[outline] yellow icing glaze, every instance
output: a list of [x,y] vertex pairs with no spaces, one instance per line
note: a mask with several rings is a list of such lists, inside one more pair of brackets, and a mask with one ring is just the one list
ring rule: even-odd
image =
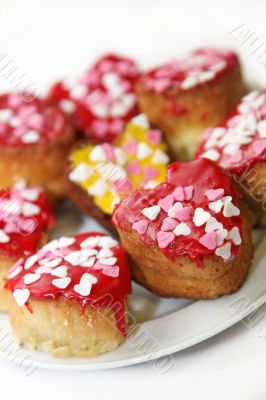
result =
[[[116,149],[123,149],[126,157],[126,161],[124,165],[117,162],[112,162],[108,160],[104,161],[92,161],[90,158],[91,152],[95,149],[95,145],[85,145],[74,150],[70,155],[71,171],[75,170],[76,167],[82,163],[84,163],[93,170],[88,179],[84,180],[75,179],[75,182],[88,192],[93,198],[96,205],[104,212],[111,215],[113,211],[115,203],[119,201],[120,197],[115,191],[111,183],[110,173],[116,165],[126,170],[128,164],[134,161],[138,161],[141,172],[139,175],[126,172],[126,176],[136,189],[147,184],[144,180],[144,168],[148,166],[156,169],[158,175],[152,179],[154,186],[165,181],[167,170],[167,161],[156,164],[151,160],[156,150],[161,150],[165,155],[167,151],[167,145],[161,141],[157,144],[149,140],[146,135],[151,129],[141,127],[133,122],[129,122],[124,132],[112,145]],[[135,140],[139,143],[144,143],[150,147],[151,154],[140,160],[137,156],[136,152],[133,154],[128,153],[123,147],[127,142]],[[102,179],[101,187],[105,187],[104,194],[94,194],[90,193],[94,184],[99,182]],[[121,175],[112,174],[116,177]],[[98,147],[103,145],[97,145]],[[103,172],[105,176],[103,178]]]

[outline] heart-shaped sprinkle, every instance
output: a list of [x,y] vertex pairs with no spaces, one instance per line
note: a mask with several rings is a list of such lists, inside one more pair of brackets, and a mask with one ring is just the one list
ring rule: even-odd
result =
[[54,279],[52,281],[52,285],[60,289],[66,289],[69,285],[71,281],[71,278],[69,277],[64,277],[66,278],[62,278]]
[[261,139],[263,140],[255,140],[253,143],[253,148],[255,152],[257,155],[261,155],[265,152],[266,146],[266,139]]
[[201,155],[201,157],[209,159],[213,161],[218,161],[220,157],[220,153],[217,151],[213,149],[211,149],[205,152],[205,153]]
[[185,200],[191,200],[193,196],[194,192],[194,187],[192,186],[186,186],[188,187],[184,187]]
[[167,232],[168,231],[172,231],[174,230],[178,223],[176,220],[169,217],[165,217],[167,218],[164,218],[161,228],[161,231]]
[[103,270],[102,271],[104,275],[115,278],[119,276],[119,267],[117,266],[110,266],[112,267],[103,268]]
[[209,232],[220,229],[223,229],[223,224],[218,221],[217,220],[215,217],[210,217],[206,223],[205,232]]
[[157,178],[157,177],[159,173],[160,172],[156,169],[150,166],[145,166],[143,170],[144,176],[145,181],[152,180],[156,178]]
[[8,243],[10,241],[10,237],[1,229],[0,230],[0,243]]
[[21,273],[23,269],[22,266],[18,266],[18,267],[13,270],[15,271],[11,271],[8,276],[7,279],[12,279],[20,274],[20,271]]
[[99,262],[105,265],[111,266],[116,264],[117,258],[115,257],[111,257],[109,258],[99,258]]
[[223,214],[224,216],[229,218],[234,216],[238,216],[240,215],[240,211],[232,202],[228,201],[224,203]]
[[24,306],[27,302],[30,296],[30,292],[29,289],[17,289],[13,292],[13,296],[18,306],[20,307]]
[[260,137],[262,138],[266,138],[266,120],[261,120],[263,121],[259,121],[257,125],[257,129]]
[[165,248],[175,239],[175,235],[171,232],[167,232],[159,231],[157,235],[157,238],[158,244],[160,248]]
[[147,231],[148,225],[148,221],[143,219],[141,220],[140,220],[136,222],[132,225],[132,228],[137,231],[139,235],[145,234]]
[[108,236],[101,236],[97,239],[99,239],[99,243],[100,247],[105,248],[112,248],[118,246],[118,241]]
[[62,261],[62,258],[61,257],[57,257],[57,258],[47,261],[44,265],[45,265],[45,267],[49,268],[53,268],[59,266]]
[[216,242],[216,233],[215,231],[211,231],[207,233],[200,238],[199,241],[202,245],[210,250],[214,250],[215,249],[217,245]]
[[215,213],[219,213],[222,209],[224,205],[224,204],[220,199],[214,202],[210,202],[209,205],[209,209],[215,212]]
[[206,197],[212,202],[213,202],[220,199],[220,198],[224,196],[224,189],[220,188],[218,189],[211,189],[206,191]]
[[137,153],[137,158],[140,160],[142,160],[148,157],[152,154],[152,150],[145,142],[141,142],[138,144]]
[[168,216],[172,218],[176,218],[176,213],[183,208],[183,206],[181,202],[176,202],[168,211]]
[[93,284],[97,283],[97,278],[94,276],[88,273],[86,273],[82,275],[82,276],[79,284],[74,286],[74,291],[82,296],[89,296],[91,291],[92,287]]
[[176,227],[173,231],[174,235],[177,236],[187,236],[191,234],[191,228],[185,223],[183,222],[176,226]]
[[216,255],[221,257],[225,260],[226,260],[230,259],[231,255],[231,243],[226,243],[225,245],[216,249],[215,252]]
[[162,134],[160,130],[156,129],[148,131],[146,135],[147,139],[151,141],[152,143],[156,145],[160,143],[162,139]]
[[171,207],[173,206],[174,202],[174,196],[171,194],[163,198],[158,201],[158,205],[166,212],[168,212]]
[[165,154],[162,150],[158,149],[156,149],[152,157],[152,162],[156,165],[163,164],[167,164],[169,162],[169,158],[167,154]]
[[143,209],[142,211],[142,215],[143,215],[149,219],[149,220],[154,221],[157,217],[159,215],[161,208],[157,205],[153,205],[155,206],[148,207]]
[[242,161],[243,157],[243,152],[241,149],[237,151],[230,157],[229,162],[232,163],[238,163]]
[[217,246],[222,246],[224,242],[225,238],[226,239],[228,235],[228,230],[226,229],[220,229],[216,231],[216,234]]
[[176,201],[184,201],[185,199],[185,195],[183,187],[177,187],[174,191],[174,193],[173,194]]
[[32,203],[27,202],[22,205],[22,212],[24,216],[32,216],[37,215],[39,214],[41,210],[39,206]]
[[228,239],[231,239],[235,245],[239,245],[243,242],[242,241],[239,229],[238,227],[233,227],[228,233]]
[[86,267],[90,268],[91,267],[95,264],[96,258],[97,257],[92,257],[90,258],[86,261],[81,264],[82,267]]
[[91,151],[89,156],[91,161],[96,162],[102,162],[106,161],[107,158],[104,150],[102,146],[100,145],[96,145]]
[[208,221],[208,220],[211,216],[209,212],[205,211],[204,209],[199,207],[200,208],[196,208],[194,214],[193,221],[196,227],[201,226]]
[[97,257],[97,258],[101,258],[112,257],[114,253],[113,252],[112,250],[108,249],[102,249],[98,252]]
[[130,140],[123,144],[123,147],[126,152],[130,154],[132,154],[136,153],[137,147],[137,141],[133,139],[131,140]]
[[191,217],[192,211],[191,207],[185,207],[180,209],[175,212],[175,218],[176,218],[180,221],[186,221],[190,219]]
[[82,247],[80,248],[95,248],[99,243],[99,239],[101,238],[97,237],[90,237],[81,242],[80,246]]
[[39,274],[33,273],[29,273],[24,276],[24,283],[27,285],[29,285],[38,281],[41,277],[41,275]]
[[56,268],[51,271],[51,275],[55,276],[59,278],[63,278],[67,277],[68,270],[67,266],[61,266]]

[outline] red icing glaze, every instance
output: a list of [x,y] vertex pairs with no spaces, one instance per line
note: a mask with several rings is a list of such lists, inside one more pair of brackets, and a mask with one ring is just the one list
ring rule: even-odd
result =
[[243,98],[233,112],[224,123],[218,127],[206,129],[201,142],[196,152],[196,157],[202,157],[211,158],[221,166],[233,174],[239,175],[256,163],[266,163],[266,90],[259,92],[252,92]]
[[[30,253],[35,252],[39,245],[44,233],[53,228],[55,221],[54,215],[48,204],[47,200],[42,188],[36,187],[27,188],[28,187],[15,187],[8,189],[2,189],[0,192],[0,249],[1,253],[11,257],[20,257],[25,253]],[[36,193],[36,199],[30,200],[24,198],[28,193],[32,194]]]
[[[150,207],[158,204],[159,201],[166,198],[166,196],[171,196],[177,187],[181,187],[181,194],[184,188],[193,187],[193,194],[191,199],[180,200],[185,210],[180,216],[172,219],[173,226],[168,230],[169,244],[164,248],[159,246],[161,251],[168,257],[172,259],[182,256],[187,256],[199,266],[202,266],[202,257],[215,254],[215,250],[227,243],[231,243],[231,255],[228,260],[239,254],[239,245],[234,244],[231,239],[227,238],[223,243],[215,246],[215,249],[208,249],[198,241],[206,234],[206,224],[197,227],[193,222],[193,218],[196,208],[201,208],[206,211],[220,223],[229,232],[234,227],[238,228],[241,238],[243,233],[242,220],[241,216],[224,217],[223,212],[215,212],[209,208],[210,200],[206,197],[206,192],[212,189],[223,189],[223,196],[232,196],[232,203],[237,207],[242,196],[236,187],[230,176],[212,162],[204,159],[200,159],[195,161],[183,163],[174,163],[169,165],[167,182],[162,184],[151,190],[135,190],[131,195],[126,198],[117,206],[113,216],[113,222],[119,229],[128,231],[132,230],[132,225],[139,221],[148,221],[148,227],[145,233],[139,231],[140,238],[148,245],[154,244],[159,245],[158,235],[162,232],[163,220],[167,219],[164,223],[169,222],[169,217],[167,212],[161,208],[160,212],[154,220],[150,220],[145,217],[142,212],[144,208]],[[174,226],[179,224],[183,221],[192,232],[186,236],[181,235],[175,236],[172,231]],[[210,239],[208,234],[208,244]],[[187,220],[187,215],[190,215]]]
[[174,60],[152,70],[147,72],[140,77],[139,82],[147,91],[154,91],[160,93],[164,92],[173,88],[176,90],[186,90],[209,81],[213,81],[221,77],[237,64],[237,56],[231,51],[225,51],[214,49],[197,49],[182,58]]
[[63,112],[56,105],[48,105],[43,101],[37,98],[33,99],[29,102],[24,99],[20,94],[14,93],[0,95],[0,146],[23,146],[33,144],[45,144],[57,139],[65,132],[66,126],[66,119]]
[[[63,296],[67,299],[79,302],[83,309],[87,306],[98,307],[107,307],[112,309],[116,315],[117,327],[122,334],[126,336],[125,303],[127,297],[131,292],[131,281],[126,256],[124,252],[117,242],[112,239],[113,243],[109,249],[113,254],[108,259],[115,257],[115,265],[104,265],[103,262],[97,265],[97,258],[92,266],[88,267],[81,265],[92,257],[85,254],[87,250],[99,250],[104,249],[99,241],[98,244],[81,247],[80,244],[89,238],[99,238],[98,241],[107,236],[100,233],[92,232],[75,236],[72,238],[62,238],[58,240],[72,240],[73,243],[70,242],[64,246],[58,247],[58,241],[51,242],[36,253],[38,258],[29,269],[24,269],[28,259],[22,259],[11,269],[11,273],[21,266],[24,268],[14,277],[7,281],[6,288],[10,289],[13,293],[18,289],[28,289],[30,292],[30,298],[42,300],[53,299]],[[56,269],[63,266],[67,268],[65,278],[70,278],[69,284],[64,288],[57,287],[51,282],[55,279],[65,279],[56,275]],[[75,290],[80,283],[81,279],[84,274],[89,274],[92,281],[89,295]],[[25,285],[24,278],[28,273],[32,274],[36,273],[41,275],[40,279],[33,283]],[[67,259],[68,256],[73,257],[74,252],[83,251],[83,259]],[[51,270],[45,273],[37,271],[40,266],[46,266]],[[57,259],[60,261],[54,266],[49,267],[48,262]]]
[[[58,102],[62,108],[69,112],[75,127],[84,135],[97,141],[113,141],[123,130],[126,122],[138,113],[134,89],[134,84],[138,75],[138,70],[136,65],[131,59],[119,57],[111,54],[103,57],[93,66],[84,75],[72,88],[67,87],[63,82],[59,82],[52,87],[48,96],[48,100],[54,102]],[[63,106],[65,100],[70,101],[70,110]]]

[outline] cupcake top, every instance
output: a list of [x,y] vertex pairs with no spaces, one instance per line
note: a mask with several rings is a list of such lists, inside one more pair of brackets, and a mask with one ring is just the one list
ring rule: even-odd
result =
[[3,255],[13,257],[20,257],[25,253],[30,253],[35,252],[41,241],[44,234],[54,226],[55,219],[41,187],[27,187],[24,181],[19,181],[13,188],[0,190],[0,251]]
[[187,90],[196,86],[213,80],[221,76],[234,66],[237,64],[237,57],[232,51],[228,51],[215,49],[198,49],[189,53],[182,58],[176,59],[145,73],[140,77],[139,82],[144,88],[146,90],[160,93],[169,90],[167,89],[182,90]]
[[70,155],[70,168],[69,179],[77,184],[92,196],[96,205],[104,212],[111,215],[115,206],[126,193],[136,187],[154,187],[165,180],[167,168],[166,167],[169,159],[166,153],[167,148],[165,144],[162,140],[162,132],[156,129],[151,129],[147,117],[143,114],[133,118],[128,124],[124,132],[112,144],[106,143],[96,145],[88,144],[83,144],[75,148]]
[[56,106],[47,105],[44,101],[36,98],[29,101],[23,98],[23,96],[17,93],[9,93],[0,96],[0,146],[26,146],[36,144],[46,144],[54,140],[56,140],[65,132],[66,126],[66,119],[64,113]]
[[21,258],[10,271],[6,286],[12,291],[15,300],[20,307],[27,305],[28,299],[49,300],[62,296],[66,299],[78,301],[83,308],[89,305],[93,307],[111,307],[115,313],[117,321],[117,327],[122,334],[126,334],[125,307],[125,301],[131,290],[131,284],[129,271],[125,254],[117,241],[108,236],[93,232],[78,235],[73,237],[63,237],[54,240],[47,244],[35,254],[27,258]]
[[51,89],[48,97],[52,101],[58,102],[60,107],[71,116],[75,126],[81,133],[90,138],[100,141],[112,141],[123,130],[125,123],[137,113],[136,97],[134,91],[134,84],[138,75],[138,70],[136,64],[130,59],[121,57],[114,55],[107,55],[99,59],[74,85],[68,85],[64,82],[60,82],[54,85]]
[[203,256],[215,256],[227,263],[238,255],[243,235],[243,223],[240,215],[239,202],[241,195],[231,178],[219,167],[207,159],[200,159],[195,161],[183,163],[174,163],[169,165],[167,182],[162,184],[151,190],[137,190],[121,202],[114,212],[113,221],[118,228],[129,231],[133,229],[148,246],[156,244],[166,256],[172,259],[182,256],[187,256],[201,268]]
[[210,159],[214,161],[224,168],[232,173],[239,174],[256,163],[266,163],[266,90],[262,91],[254,91],[243,97],[235,110],[225,122],[219,126],[214,128],[210,128],[205,131],[202,141],[196,153],[197,157],[202,157]]

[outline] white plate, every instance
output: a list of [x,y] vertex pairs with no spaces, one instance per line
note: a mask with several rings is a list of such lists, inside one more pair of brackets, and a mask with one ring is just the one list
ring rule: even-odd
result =
[[[131,311],[137,322],[134,330],[125,343],[116,350],[91,359],[70,358],[66,359],[56,359],[43,352],[37,351],[31,352],[21,348],[12,340],[7,316],[0,313],[0,355],[18,365],[24,364],[26,368],[34,368],[38,367],[55,370],[84,371],[114,368],[155,360],[154,365],[163,372],[171,368],[173,360],[171,354],[194,345],[215,335],[231,326],[246,316],[260,306],[266,301],[266,259],[265,255],[266,239],[263,231],[257,231],[253,234],[256,245],[256,253],[254,263],[247,280],[241,289],[235,294],[210,301],[195,301],[162,299],[150,293],[137,285],[133,285],[133,293],[130,300]],[[102,230],[95,222],[77,213],[67,202],[61,209],[54,237],[62,234],[70,235],[88,230]]]

